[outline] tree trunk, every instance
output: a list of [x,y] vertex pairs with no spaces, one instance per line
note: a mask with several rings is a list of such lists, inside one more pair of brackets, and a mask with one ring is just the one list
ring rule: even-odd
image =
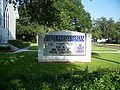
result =
[[36,42],[38,45],[38,33],[36,36]]

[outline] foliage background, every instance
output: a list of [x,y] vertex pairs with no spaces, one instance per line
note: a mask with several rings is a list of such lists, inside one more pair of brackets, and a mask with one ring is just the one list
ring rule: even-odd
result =
[[[17,23],[17,35],[19,39],[34,41],[36,40],[36,36],[38,33],[42,33],[44,34],[50,31],[61,30],[74,30],[82,32],[89,32],[91,31],[92,23],[90,15],[87,11],[84,10],[84,6],[82,5],[81,0],[30,0],[32,1],[23,0],[20,5],[19,10],[20,18]],[[23,38],[24,37],[26,38]],[[30,40],[31,39],[33,40]]]

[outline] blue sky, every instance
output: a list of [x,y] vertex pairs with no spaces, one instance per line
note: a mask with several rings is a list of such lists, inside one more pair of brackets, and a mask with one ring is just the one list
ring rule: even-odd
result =
[[107,18],[108,19],[112,17],[114,20],[118,21],[120,18],[120,0],[91,0],[93,1],[89,0],[82,0],[82,4],[84,5],[85,10],[89,12],[91,14],[92,20],[93,18],[96,19],[102,17],[102,16]]

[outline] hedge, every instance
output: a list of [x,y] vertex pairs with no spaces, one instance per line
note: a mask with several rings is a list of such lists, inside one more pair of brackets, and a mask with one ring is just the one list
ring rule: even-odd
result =
[[8,52],[12,51],[11,48],[12,47],[6,46],[0,46],[0,52]]
[[83,70],[69,71],[63,74],[55,75],[54,74],[45,72],[37,74],[33,73],[25,74],[23,72],[17,73],[13,75],[7,75],[4,77],[0,77],[0,81],[1,89],[4,90],[120,90],[120,71],[118,70],[100,69],[95,71],[91,73],[89,73],[87,69],[85,70]]
[[29,46],[30,46],[30,42],[24,42],[21,40],[9,40],[8,43],[18,48],[23,48]]

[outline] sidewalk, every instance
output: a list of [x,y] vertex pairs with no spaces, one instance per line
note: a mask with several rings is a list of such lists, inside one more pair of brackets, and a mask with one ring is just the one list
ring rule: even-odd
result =
[[12,53],[15,53],[24,52],[35,51],[39,51],[37,50],[29,50],[27,49],[31,46],[27,46],[29,47],[26,47],[22,49],[20,49]]

